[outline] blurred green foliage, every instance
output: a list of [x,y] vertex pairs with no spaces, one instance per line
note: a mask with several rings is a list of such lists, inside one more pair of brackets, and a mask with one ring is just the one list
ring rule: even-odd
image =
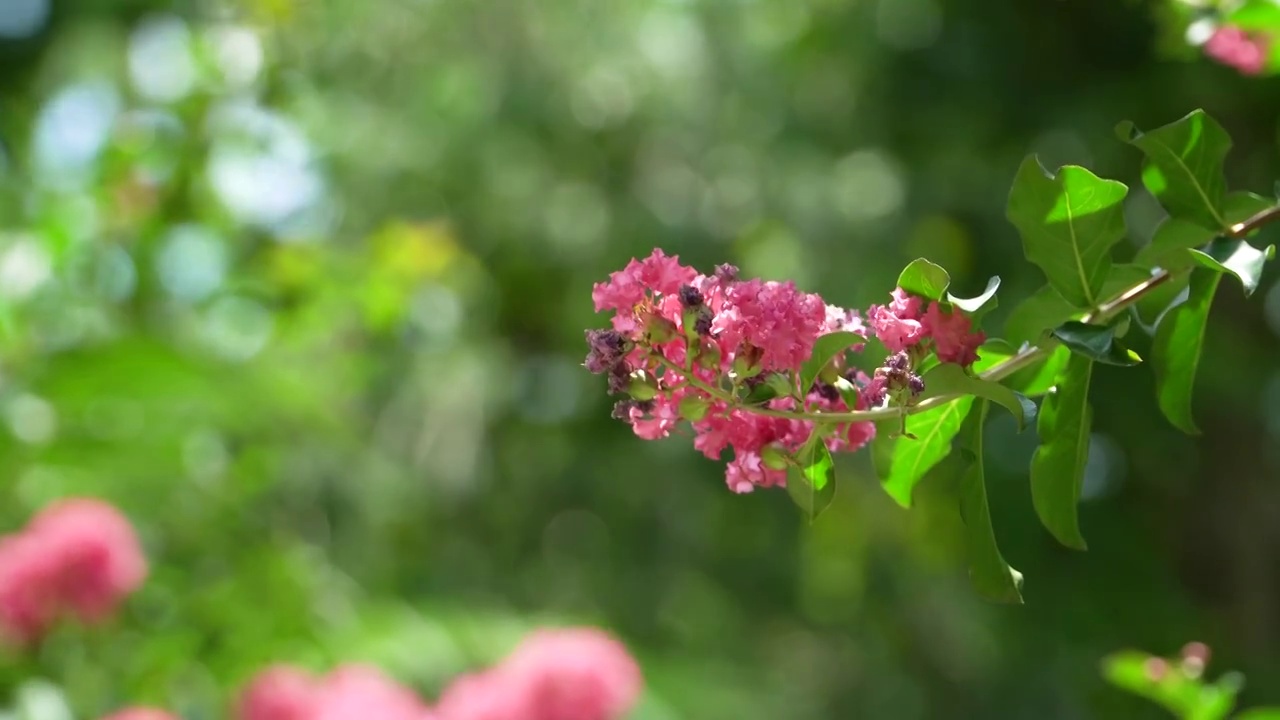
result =
[[[636,719],[1003,718],[1159,717],[1159,711],[1104,685],[1097,660],[1122,645],[1171,650],[1199,638],[1249,677],[1242,705],[1280,704],[1279,486],[1280,290],[1265,276],[1256,302],[1221,292],[1202,361],[1196,416],[1205,435],[1191,442],[1162,420],[1145,375],[1100,367],[1094,380],[1096,424],[1081,521],[1091,552],[1062,550],[1031,514],[1027,470],[1034,441],[1000,416],[986,439],[993,522],[1007,561],[1027,574],[1023,608],[986,605],[968,587],[959,518],[924,485],[909,513],[880,490],[864,456],[836,458],[840,487],[832,509],[809,528],[780,491],[736,497],[684,439],[643,443],[610,418],[602,381],[578,367],[593,317],[589,285],[658,245],[705,269],[725,260],[854,308],[883,300],[904,263],[922,255],[950,269],[955,293],[976,296],[992,274],[1004,279],[990,329],[1045,280],[1027,265],[1004,212],[1009,185],[1025,153],[1132,180],[1140,158],[1111,134],[1119,119],[1152,128],[1204,106],[1236,139],[1227,167],[1231,186],[1267,193],[1278,168],[1276,83],[1158,54],[1154,18],[1144,3],[983,0],[544,0],[538,3],[401,0],[4,1],[0,14],[0,522],[12,529],[51,498],[80,492],[114,500],[137,522],[155,567],[151,580],[112,628],[62,631],[35,654],[5,657],[0,682],[13,701],[61,688],[78,718],[134,701],[167,705],[191,720],[221,717],[235,688],[267,662],[373,661],[430,696],[455,674],[502,656],[525,629],[542,622],[594,623],[616,630],[641,658],[650,687]],[[1162,217],[1152,198],[1134,190],[1126,205],[1133,252]]]

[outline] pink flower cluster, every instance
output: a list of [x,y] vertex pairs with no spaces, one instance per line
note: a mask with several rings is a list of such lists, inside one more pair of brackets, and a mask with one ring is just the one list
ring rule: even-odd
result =
[[[785,486],[787,457],[800,448],[814,431],[815,423],[758,410],[835,413],[869,409],[891,398],[902,399],[919,393],[923,387],[908,366],[932,349],[942,361],[971,365],[985,336],[973,332],[969,317],[933,302],[925,309],[921,299],[897,289],[889,306],[873,306],[867,316],[872,331],[892,352],[909,351],[891,370],[871,377],[850,368],[844,351],[831,360],[831,369],[847,380],[843,393],[824,381],[800,388],[798,374],[822,335],[845,331],[866,338],[868,330],[857,312],[828,305],[818,295],[801,292],[792,283],[738,278],[735,267],[722,264],[712,275],[703,275],[656,248],[648,258],[633,261],[592,289],[596,312],[613,311],[612,329],[586,331],[590,351],[584,364],[591,372],[609,375],[609,392],[631,396],[615,406],[614,416],[629,422],[637,436],[646,439],[667,438],[681,421],[689,421],[695,434],[694,447],[715,460],[731,447],[734,456],[726,467],[726,483],[735,492],[749,492],[758,487]],[[875,425],[865,422],[842,423],[824,440],[831,451],[857,451],[874,437]],[[782,389],[772,397],[749,403],[746,398],[761,385]],[[864,344],[855,342],[846,351],[860,352]]]
[[241,720],[360,720],[367,717],[383,720],[432,720],[436,717],[412,691],[400,685],[376,668],[366,665],[354,664],[339,667],[324,677],[316,677],[300,669],[282,665],[269,668],[258,675],[243,692],[239,701],[238,715]]
[[86,625],[101,622],[114,612],[121,600],[139,587],[147,576],[148,566],[131,524],[121,513],[109,504],[95,499],[75,498],[56,502],[38,513],[21,532],[0,539],[0,633],[11,643],[24,644],[36,641],[61,617],[68,614]]
[[971,320],[957,309],[945,310],[935,300],[924,309],[922,299],[898,288],[893,291],[893,301],[887,306],[874,305],[868,311],[868,321],[880,341],[893,353],[908,351],[920,356],[929,349],[935,351],[940,361],[968,366],[978,359],[977,350],[986,339],[983,332],[972,332]]
[[1240,28],[1228,25],[1218,28],[1206,42],[1204,48],[1205,55],[1222,64],[1235,68],[1242,74],[1259,75],[1265,70],[1267,62],[1268,44],[1262,36],[1249,34]]
[[369,666],[348,665],[319,678],[294,667],[276,666],[258,675],[242,693],[238,707],[238,720],[456,720],[620,720],[638,700],[642,687],[641,671],[622,644],[604,632],[593,628],[543,629],[528,636],[503,662],[485,671],[456,679],[443,693],[436,707],[432,710],[411,691]]

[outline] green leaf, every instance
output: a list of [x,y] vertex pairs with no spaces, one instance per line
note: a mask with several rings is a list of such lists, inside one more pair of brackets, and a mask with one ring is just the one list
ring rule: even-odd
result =
[[787,481],[788,494],[805,515],[809,522],[813,522],[833,501],[836,488],[833,459],[820,435],[814,432],[797,453],[796,463],[788,468]]
[[1243,240],[1220,238],[1210,243],[1203,251],[1197,250],[1189,250],[1194,261],[1209,269],[1234,275],[1241,283],[1246,297],[1251,295],[1257,288],[1266,262],[1274,258],[1275,246],[1270,244],[1265,250],[1258,250]]
[[964,368],[953,363],[943,363],[934,368],[923,376],[925,387],[919,398],[922,401],[926,399],[943,395],[958,394],[972,395],[996,402],[1008,409],[1017,422],[1020,431],[1035,415],[1035,405],[1003,385],[970,375]]
[[815,343],[810,356],[802,365],[800,386],[803,392],[808,393],[821,372],[836,356],[841,354],[850,347],[865,342],[865,338],[857,333],[842,331],[820,336]]
[[978,592],[989,599],[999,602],[1022,604],[1021,592],[1022,575],[1007,563],[1000,552],[992,525],[986,490],[983,456],[983,432],[988,405],[983,399],[965,421],[959,440],[969,464],[960,478],[960,512],[966,528],[966,540],[968,547],[971,581]]
[[[1133,260],[1136,265],[1149,268],[1158,266],[1172,271],[1187,267],[1193,262],[1186,250],[1202,246],[1224,232],[1225,228],[1209,229],[1192,222],[1174,217],[1168,217],[1158,226],[1150,243],[1140,249]],[[1274,205],[1273,201],[1248,192],[1236,192],[1228,195],[1224,203],[1223,213],[1227,223],[1232,224],[1243,221]]]
[[1122,366],[1132,366],[1140,363],[1141,359],[1136,353],[1127,348],[1116,339],[1114,328],[1075,321],[1068,321],[1052,331],[1052,336],[1060,341],[1072,351],[1092,360],[1108,364]]
[[996,293],[1000,285],[1001,281],[999,276],[991,276],[983,293],[973,298],[960,298],[948,292],[945,296],[949,302],[972,316],[979,315],[997,307],[998,303]]
[[1058,376],[1066,366],[1072,354],[1068,348],[1062,345],[1058,345],[1051,350],[1043,361],[1011,375],[1005,381],[1006,386],[1024,395],[1033,397],[1043,395],[1049,391],[1055,383]]
[[933,300],[942,300],[950,283],[950,277],[945,269],[923,258],[919,258],[908,264],[901,273],[898,279],[897,286],[907,292]]
[[993,338],[985,341],[979,348],[977,352],[978,358],[971,367],[974,373],[980,374],[994,366],[1004,362],[1017,354],[1017,349],[1010,343],[1004,339]]
[[[1087,310],[1074,307],[1050,286],[1044,286],[1011,311],[1005,322],[1005,334],[1011,342],[1018,343],[1027,342],[1038,343],[1043,333],[1069,320],[1083,317]],[[1150,278],[1150,270],[1132,264],[1113,265],[1102,287],[1100,297],[1105,300],[1113,298],[1136,284]]]
[[1032,456],[1030,478],[1033,504],[1042,523],[1060,543],[1075,549],[1086,550],[1086,544],[1079,530],[1077,507],[1088,453],[1092,411],[1088,403],[1088,391],[1094,362],[1085,356],[1072,353],[1064,370],[1058,377],[1055,391],[1046,396],[1041,407],[1037,429],[1041,444]]
[[1192,415],[1192,395],[1212,300],[1222,276],[1216,272],[1202,268],[1192,271],[1188,299],[1174,308],[1162,319],[1157,329],[1152,350],[1152,362],[1156,380],[1156,393],[1160,409],[1174,426],[1189,434],[1200,434]]
[[1188,286],[1189,276],[1189,270],[1178,270],[1168,280],[1148,291],[1136,304],[1132,306],[1139,320],[1149,329],[1154,328],[1164,313],[1169,309]]
[[[906,429],[915,439],[903,437],[884,441],[879,448],[873,448],[873,460],[885,491],[903,507],[911,507],[913,489],[929,470],[949,454],[952,442],[972,404],[973,396],[965,396],[936,408],[910,415],[906,418]],[[878,423],[877,438],[888,423]]]
[[1128,189],[1123,183],[1099,178],[1080,166],[1063,166],[1056,176],[1047,174],[1034,156],[1028,156],[1020,168],[1010,194],[1006,215],[1021,234],[1025,256],[1043,270],[1051,286],[1072,306],[1084,309],[1095,307],[1102,299],[1103,286],[1111,267],[1110,250],[1126,233],[1122,207]]
[[1259,31],[1274,32],[1280,25],[1280,5],[1270,0],[1248,0],[1228,14],[1223,18],[1223,22],[1247,31]]
[[1171,215],[1219,232],[1228,226],[1224,213],[1226,186],[1223,164],[1232,144],[1230,138],[1220,125],[1202,110],[1198,109],[1176,121],[1143,134],[1132,123],[1125,120],[1115,129],[1122,140],[1140,149],[1146,156],[1142,175],[1144,184]]
[[1280,720],[1280,708],[1272,707],[1270,708],[1254,708],[1246,711],[1235,716],[1235,720]]
[[[1176,660],[1159,658],[1137,651],[1122,651],[1104,658],[1102,665],[1103,676],[1114,686],[1157,703],[1177,717],[1189,720],[1221,720],[1228,716],[1235,704],[1236,697],[1243,685],[1243,678],[1237,673],[1226,673],[1214,683],[1207,683],[1196,677],[1190,677],[1178,669]],[[1166,669],[1158,679],[1151,676],[1149,669],[1154,663],[1163,664]]]

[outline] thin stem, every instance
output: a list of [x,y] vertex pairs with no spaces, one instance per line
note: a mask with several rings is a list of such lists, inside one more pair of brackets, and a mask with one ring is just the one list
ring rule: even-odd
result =
[[1280,206],[1276,206],[1261,211],[1241,222],[1230,225],[1227,234],[1234,238],[1242,238],[1257,229],[1280,219]]

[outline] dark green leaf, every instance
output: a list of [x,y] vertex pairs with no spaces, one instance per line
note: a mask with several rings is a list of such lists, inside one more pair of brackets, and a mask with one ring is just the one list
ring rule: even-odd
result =
[[[961,366],[951,363],[942,363],[923,376],[925,388],[919,399],[922,400],[943,395],[958,394],[973,395],[999,403],[1011,412],[1017,422],[1020,431],[1028,421],[1034,418],[1035,408],[1029,401],[1025,404],[1018,394],[1003,385],[970,375]],[[1025,414],[1030,403],[1030,418]]]
[[834,332],[819,337],[816,342],[809,358],[803,364],[801,368],[801,381],[800,386],[805,393],[809,392],[815,380],[826,366],[836,357],[852,346],[866,342],[865,338],[858,334],[851,332]]
[[1024,161],[1017,175],[1008,201],[1007,216],[1021,234],[1025,256],[1043,270],[1051,286],[1072,306],[1083,309],[1095,308],[1102,299],[1103,285],[1111,268],[1110,249],[1126,234],[1122,208],[1127,189],[1123,183],[1099,178],[1080,166],[1063,166],[1056,176],[1048,175],[1032,155]]
[[1044,360],[1012,375],[1005,380],[1003,384],[1025,396],[1039,396],[1047,393],[1054,383],[1058,375],[1065,367],[1072,354],[1068,348],[1062,345],[1057,345],[1048,354]]
[[983,456],[983,432],[988,403],[985,399],[978,403],[976,412],[970,412],[958,439],[969,463],[960,478],[960,512],[965,525],[970,567],[970,578],[976,590],[985,597],[998,602],[1022,603],[1021,588],[1023,575],[1008,565],[999,550],[992,525],[986,490]]
[[796,463],[788,468],[787,483],[788,493],[810,522],[816,519],[833,501],[836,489],[833,460],[825,444],[816,432],[797,452]]
[[1077,321],[1068,321],[1053,330],[1052,336],[1060,341],[1073,352],[1102,363],[1121,366],[1132,366],[1140,363],[1141,359],[1137,354],[1122,345],[1115,337],[1115,330],[1111,327],[1089,324]]
[[1254,708],[1246,711],[1235,716],[1235,720],[1280,720],[1280,708]]
[[781,373],[769,373],[762,382],[751,387],[747,392],[742,402],[749,405],[757,405],[779,397],[784,397],[792,394],[789,376]]
[[1079,529],[1077,507],[1088,453],[1092,411],[1088,404],[1088,394],[1093,364],[1087,357],[1072,353],[1062,373],[1058,376],[1055,391],[1047,395],[1042,404],[1037,428],[1041,444],[1032,456],[1030,477],[1033,503],[1041,522],[1060,543],[1075,549],[1087,549]]
[[[873,448],[873,459],[886,492],[903,507],[910,507],[914,488],[929,470],[949,454],[952,442],[972,404],[973,396],[965,396],[936,408],[907,416],[905,430],[916,438],[885,439],[878,448]],[[878,423],[877,433],[878,437],[892,421]]]
[[942,300],[950,283],[950,277],[945,269],[923,258],[919,258],[908,264],[901,273],[898,279],[897,286],[907,292],[933,300]]
[[1145,133],[1140,133],[1131,122],[1121,122],[1116,129],[1120,138],[1140,149],[1146,156],[1143,171],[1143,183],[1171,215],[1218,232],[1228,226],[1224,213],[1226,187],[1223,164],[1232,144],[1230,138],[1222,127],[1202,110],[1197,109],[1181,119]]
[[1234,275],[1241,283],[1246,297],[1252,294],[1257,288],[1266,262],[1274,258],[1275,246],[1270,244],[1265,250],[1258,250],[1243,240],[1220,238],[1213,241],[1203,250],[1189,250],[1192,260],[1209,269]]
[[1189,434],[1199,434],[1192,415],[1192,395],[1208,317],[1213,298],[1222,274],[1203,268],[1192,271],[1188,299],[1174,308],[1163,318],[1157,329],[1152,351],[1152,362],[1156,380],[1156,392],[1159,405],[1165,415],[1174,426]]
[[[1158,226],[1150,243],[1140,249],[1133,260],[1136,265],[1149,268],[1158,266],[1170,270],[1175,270],[1187,267],[1193,262],[1186,250],[1204,245],[1222,233],[1223,229],[1209,229],[1189,221],[1169,216]],[[1228,194],[1225,201],[1223,213],[1227,224],[1240,222],[1274,205],[1273,201],[1245,191]]]
[[991,276],[983,293],[973,298],[959,298],[948,292],[946,296],[949,302],[972,316],[979,315],[997,307],[998,303],[996,293],[1001,283],[1000,276]]

